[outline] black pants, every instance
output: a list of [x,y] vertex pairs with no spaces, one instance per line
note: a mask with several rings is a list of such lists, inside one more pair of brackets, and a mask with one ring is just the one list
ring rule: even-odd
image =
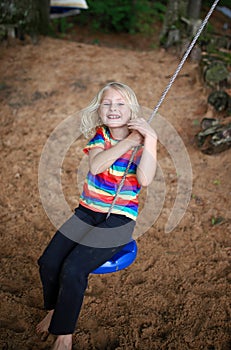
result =
[[[135,223],[134,221],[122,215],[111,214],[106,220],[106,214],[92,211],[80,206],[75,212],[74,221],[72,217],[63,227],[66,229],[57,231],[42,255],[38,260],[40,275],[43,287],[44,305],[47,310],[55,309],[48,332],[56,335],[67,334],[73,334],[81,308],[88,281],[88,275],[119,251],[131,238]],[[81,231],[82,236],[85,229],[87,231],[83,241],[87,241],[86,236],[97,234],[100,228],[100,237],[106,236],[111,229],[114,237],[118,232],[119,244],[121,241],[121,232],[125,231],[125,243],[120,245],[115,244],[111,247],[102,248],[100,246],[82,244],[82,242],[78,235],[76,240],[73,234],[74,230]],[[68,236],[67,227],[73,232]],[[92,242],[92,238],[88,241]],[[73,221],[75,226],[73,228]]]

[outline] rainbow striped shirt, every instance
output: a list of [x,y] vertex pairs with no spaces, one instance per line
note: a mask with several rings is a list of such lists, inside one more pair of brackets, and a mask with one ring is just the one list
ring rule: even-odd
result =
[[[94,175],[89,171],[85,180],[82,193],[80,197],[80,204],[94,211],[107,213],[108,212],[112,202],[127,166],[133,150],[129,150],[118,159],[107,169],[100,174]],[[134,220],[136,220],[138,213],[138,197],[141,187],[138,182],[136,175],[136,170],[140,160],[142,149],[137,151],[137,152],[128,172],[123,186],[118,196],[115,204],[112,210],[112,213],[124,215]],[[83,150],[87,155],[90,149],[97,147],[105,150],[110,148],[120,141],[113,139],[108,128],[103,125],[96,130],[96,134],[89,142]]]

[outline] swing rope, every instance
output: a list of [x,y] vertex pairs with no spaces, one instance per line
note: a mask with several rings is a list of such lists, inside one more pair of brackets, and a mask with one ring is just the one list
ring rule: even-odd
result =
[[[170,79],[158,102],[150,116],[147,123],[151,123],[157,112],[162,103],[180,71],[182,68],[185,62],[196,42],[198,38],[203,30],[219,1],[220,0],[215,0],[209,11],[200,26],[196,34],[187,49],[181,60],[174,73]],[[124,182],[134,158],[137,151],[140,146],[138,146],[134,148],[134,149],[126,169],[121,180],[114,198],[107,215],[107,219],[109,217],[116,202],[118,196],[124,184]]]

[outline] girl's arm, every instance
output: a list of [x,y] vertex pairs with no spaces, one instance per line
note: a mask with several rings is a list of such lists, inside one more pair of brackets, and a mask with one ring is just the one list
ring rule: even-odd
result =
[[105,150],[100,148],[96,148],[89,151],[89,167],[92,174],[94,175],[98,174],[102,172],[108,168],[119,158],[125,153],[131,149],[131,148],[139,145],[142,144],[143,138],[141,134],[139,132],[133,131],[123,140],[119,142],[114,146],[109,149]]
[[155,132],[145,119],[141,118],[136,118],[138,119],[131,120],[128,124],[129,129],[138,131],[142,135],[144,139],[144,146],[140,162],[137,169],[137,178],[141,186],[147,187],[152,181],[154,177],[156,172],[157,162],[157,136]]

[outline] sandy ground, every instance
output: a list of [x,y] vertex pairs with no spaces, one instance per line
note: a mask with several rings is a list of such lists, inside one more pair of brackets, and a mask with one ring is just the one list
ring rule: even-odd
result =
[[[171,157],[160,143],[159,148],[159,160],[165,181],[166,195],[161,213],[156,221],[137,241],[138,257],[131,266],[120,272],[108,275],[91,275],[82,311],[74,336],[75,349],[89,350],[120,349],[186,350],[190,349],[229,350],[231,342],[231,309],[230,304],[231,290],[230,185],[230,150],[211,156],[203,154],[198,150],[194,142],[194,136],[198,130],[198,123],[206,113],[208,91],[200,80],[198,65],[188,60],[160,110],[161,115],[175,128],[185,145],[193,171],[193,179],[191,199],[184,216],[172,232],[166,234],[164,228],[175,200],[178,179]],[[38,166],[42,150],[49,136],[56,126],[87,105],[99,89],[108,81],[122,81],[134,89],[142,106],[153,109],[178,63],[177,56],[162,50],[135,51],[45,38],[41,38],[37,45],[15,43],[6,47],[1,46],[0,63],[1,138],[1,272],[1,324],[0,349],[35,350],[49,349],[54,339],[51,335],[45,343],[35,335],[35,326],[44,315],[41,286],[38,273],[37,260],[55,230],[43,208],[38,189]],[[83,155],[81,150],[86,141],[81,136],[70,148],[65,157],[62,169],[62,182],[64,195],[72,210],[77,206],[79,194],[76,177]]]

